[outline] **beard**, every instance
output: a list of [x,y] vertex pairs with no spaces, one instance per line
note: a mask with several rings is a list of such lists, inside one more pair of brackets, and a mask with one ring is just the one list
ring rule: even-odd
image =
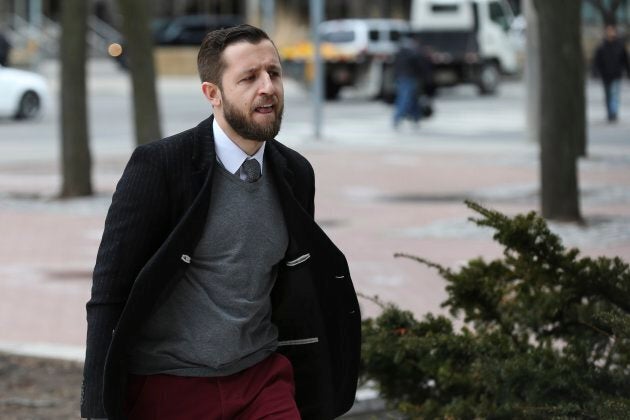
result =
[[[274,120],[266,124],[256,123],[251,116],[241,111],[236,107],[223,95],[223,105],[224,117],[226,121],[238,135],[246,139],[260,142],[264,142],[269,140],[273,140],[278,133],[281,125],[283,112],[283,100],[278,100],[273,109],[273,113],[275,116]],[[254,107],[251,112],[255,112]]]

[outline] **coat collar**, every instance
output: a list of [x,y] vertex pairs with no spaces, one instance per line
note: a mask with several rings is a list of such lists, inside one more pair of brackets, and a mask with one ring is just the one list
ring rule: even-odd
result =
[[282,152],[283,147],[275,140],[267,143],[265,154],[265,159],[269,164],[273,175],[283,211],[287,228],[290,234],[290,240],[286,255],[286,261],[302,258],[308,254],[310,245],[308,241],[311,235],[308,233],[310,230],[314,221],[306,212],[300,204],[295,194],[295,184],[298,180],[289,166],[287,158]]
[[[195,174],[201,173],[205,174],[213,169],[216,158],[214,135],[212,126],[215,117],[212,115],[198,124],[194,131],[194,142],[192,158],[193,170]],[[282,154],[277,140],[272,140],[267,142],[265,149],[265,163],[269,162],[272,165],[274,174],[277,178],[286,180],[291,188],[293,187],[295,179],[294,180],[293,171],[289,168],[286,157]]]
[[268,141],[265,150],[265,161],[269,163],[276,178],[279,182],[286,182],[292,193],[295,182],[295,176],[288,164],[287,159],[281,152],[279,144],[276,139],[271,141]]
[[212,169],[216,160],[216,155],[214,141],[214,136],[212,126],[214,118],[212,115],[198,124],[194,131],[194,138],[192,160],[193,173],[196,175],[201,174],[205,174]]

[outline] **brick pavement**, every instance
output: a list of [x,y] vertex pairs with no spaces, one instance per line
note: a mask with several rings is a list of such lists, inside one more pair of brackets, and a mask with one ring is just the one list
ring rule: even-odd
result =
[[[518,106],[522,107],[522,91],[513,85],[504,95],[515,95],[512,110],[498,123],[475,124],[476,119],[467,119],[468,130],[456,121],[462,101],[447,95],[437,106],[438,113],[417,132],[406,130],[396,134],[389,127],[390,109],[383,105],[370,106],[368,117],[351,120],[352,104],[332,104],[324,142],[310,140],[302,121],[288,123],[280,137],[311,159],[317,175],[316,218],[348,257],[357,290],[366,295],[379,295],[383,300],[392,301],[420,315],[428,311],[440,311],[444,284],[434,271],[411,261],[392,258],[395,252],[408,252],[452,267],[475,256],[496,257],[502,251],[491,241],[490,234],[465,221],[472,213],[462,204],[463,198],[473,198],[510,214],[537,209],[538,167],[536,146],[526,141]],[[89,295],[90,277],[106,211],[116,181],[129,153],[124,147],[96,160],[95,182],[97,197],[64,201],[50,199],[59,184],[56,162],[51,158],[21,159],[18,165],[10,159],[0,159],[0,350],[81,359],[85,337],[84,305]],[[626,115],[618,125],[610,127],[600,121],[597,88],[590,88],[590,158],[581,163],[582,208],[588,227],[553,225],[571,245],[578,245],[588,255],[618,255],[630,261],[630,104],[624,103]],[[363,300],[364,315],[376,315],[377,308]],[[196,82],[176,79],[177,88]],[[483,118],[483,106],[470,112]],[[622,95],[630,100],[627,84]]]

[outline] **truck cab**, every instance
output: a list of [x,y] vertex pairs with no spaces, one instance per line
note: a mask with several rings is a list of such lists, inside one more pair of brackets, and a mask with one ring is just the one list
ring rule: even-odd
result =
[[434,82],[435,86],[446,86],[461,83],[473,83],[477,85],[481,94],[492,94],[497,91],[501,74],[512,74],[518,72],[517,50],[510,32],[510,27],[514,17],[509,4],[504,0],[414,0],[412,3],[410,21],[412,33],[429,52],[433,65]]
[[341,88],[345,86],[352,86],[370,96],[378,96],[382,85],[383,68],[393,61],[394,56],[398,50],[401,38],[410,31],[409,23],[403,20],[393,19],[341,19],[322,22],[319,29],[323,43],[331,46],[339,53],[325,59],[325,90],[327,99],[333,99],[337,97]]

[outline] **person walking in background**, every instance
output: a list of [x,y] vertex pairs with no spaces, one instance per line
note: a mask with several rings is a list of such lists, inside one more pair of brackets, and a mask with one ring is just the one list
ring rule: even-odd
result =
[[617,120],[619,112],[621,81],[624,69],[630,78],[630,63],[623,39],[618,38],[615,26],[608,23],[605,27],[605,37],[595,52],[593,72],[601,77],[604,89],[608,122],[613,122]]
[[265,32],[248,24],[208,33],[197,55],[202,92],[213,107],[213,115],[194,128],[135,149],[118,184],[109,209],[93,275],[92,293],[87,305],[87,341],[81,408],[82,418],[189,420],[239,419],[326,420],[339,417],[354,404],[360,353],[360,311],[345,257],[314,221],[314,171],[306,158],[275,140],[281,125],[284,103],[282,71],[278,50]]
[[11,45],[4,33],[0,30],[0,65],[7,67],[9,63],[9,59],[11,47]]
[[395,112],[394,113],[393,122],[394,128],[398,128],[403,119],[408,118],[417,126],[422,116],[422,110],[419,102],[421,93],[422,85],[427,82],[428,70],[429,65],[428,60],[422,51],[418,40],[412,37],[405,37],[401,42],[401,46],[395,57],[394,64],[394,73],[396,85]]

